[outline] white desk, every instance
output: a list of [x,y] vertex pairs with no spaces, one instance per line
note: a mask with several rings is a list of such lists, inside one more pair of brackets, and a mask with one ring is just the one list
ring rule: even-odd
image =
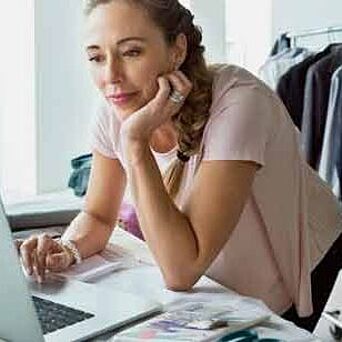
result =
[[[326,305],[324,311],[334,310],[338,309],[342,310],[342,269],[337,278],[332,291],[330,295]],[[325,318],[321,317],[314,331],[315,335],[319,337],[322,341],[331,342],[335,341],[329,331],[329,327],[332,326]]]
[[[233,305],[244,305],[251,308],[260,307],[264,307],[263,302],[241,296],[229,290],[206,277],[202,277],[192,291],[188,293],[173,292],[166,290],[164,285],[163,280],[158,268],[154,263],[153,259],[144,242],[140,240],[120,229],[115,230],[109,242],[117,244],[125,248],[137,258],[143,261],[140,265],[127,270],[119,271],[103,277],[96,282],[97,286],[113,290],[117,289],[155,300],[165,305],[167,305],[176,300],[195,300],[201,298],[210,298],[210,300],[221,300]],[[319,341],[314,336],[273,314],[271,319],[267,326],[257,329],[261,337],[273,337],[282,339],[286,341]],[[105,336],[99,336],[91,341],[109,341],[112,334],[108,334]]]

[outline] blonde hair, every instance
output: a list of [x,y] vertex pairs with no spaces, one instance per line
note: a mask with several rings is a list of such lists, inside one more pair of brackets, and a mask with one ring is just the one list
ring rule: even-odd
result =
[[[204,57],[205,48],[202,44],[202,34],[200,28],[193,23],[194,17],[190,11],[180,4],[178,0],[120,0],[123,1],[128,1],[144,9],[155,23],[162,31],[166,40],[170,45],[174,43],[177,36],[181,33],[185,34],[187,39],[188,47],[186,58],[180,69],[188,78],[192,83],[193,87],[189,95],[186,99],[180,112],[172,118],[174,124],[178,132],[179,137],[178,142],[179,148],[178,157],[170,166],[163,176],[164,183],[168,192],[172,198],[175,198],[180,189],[181,182],[185,164],[188,159],[199,152],[204,129],[209,117],[209,110],[212,100],[212,92],[213,72],[206,64]],[[85,0],[85,14],[89,15],[93,9],[102,4],[110,3],[115,0]]]

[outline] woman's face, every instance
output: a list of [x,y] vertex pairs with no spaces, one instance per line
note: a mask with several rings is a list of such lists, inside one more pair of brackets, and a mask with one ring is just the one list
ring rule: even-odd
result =
[[96,7],[87,18],[85,46],[90,66],[91,75],[96,85],[107,100],[114,108],[119,119],[123,120],[129,115],[143,106],[153,98],[158,90],[157,81],[157,76],[170,72],[174,65],[175,49],[168,46],[161,31],[146,14],[143,10],[124,1],[113,1],[108,4]]

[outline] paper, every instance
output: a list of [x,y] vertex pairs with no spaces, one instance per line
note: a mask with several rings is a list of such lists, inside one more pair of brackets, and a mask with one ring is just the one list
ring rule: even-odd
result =
[[[153,258],[152,254],[146,246],[146,244],[140,240],[132,236],[126,237],[128,236],[124,235],[129,233],[123,233],[122,229],[118,229],[114,232],[128,247],[124,247],[120,245],[112,243],[109,243],[106,248],[101,254],[105,252],[106,258],[111,256],[118,257],[118,256],[128,258],[134,259],[136,263],[152,266],[157,266],[157,265]],[[131,238],[136,240],[133,244]]]
[[75,265],[68,269],[67,271],[61,272],[58,274],[67,278],[72,278],[81,281],[91,281],[95,280],[100,277],[107,274],[118,270],[124,267],[124,263],[119,261],[115,262],[110,262],[105,259],[100,255],[95,255],[84,260],[81,264]]
[[76,264],[72,266],[67,270],[63,272],[60,272],[56,275],[66,278],[70,278],[86,282],[94,282],[99,278],[107,274],[121,270],[137,266],[140,262],[134,258],[134,257],[123,248],[119,246],[111,244],[107,244],[109,245],[100,253],[85,259],[80,264]]

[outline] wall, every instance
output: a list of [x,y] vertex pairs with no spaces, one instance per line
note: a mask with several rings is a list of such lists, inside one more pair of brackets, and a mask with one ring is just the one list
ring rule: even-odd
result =
[[34,85],[34,0],[12,0],[3,4],[0,13],[0,39],[1,43],[0,68],[0,189],[5,201],[8,201],[35,194],[36,190],[36,139],[35,118]]
[[[342,27],[342,4],[341,0],[303,0],[299,1],[295,0],[289,0],[285,1],[281,0],[273,0],[272,19],[272,35],[274,40],[281,32],[322,28],[337,25]],[[328,41],[327,37],[324,38]]]
[[89,124],[94,111],[93,89],[85,66],[82,48],[82,20],[81,1],[60,0],[56,1],[36,0],[36,73],[37,129],[38,133],[37,140],[37,152],[38,192],[48,192],[65,188],[71,171],[70,160],[78,155],[89,151]]
[[225,26],[225,0],[215,0],[215,6],[212,1],[204,0],[190,0],[190,6],[192,11],[195,15],[195,23],[201,27],[203,31],[203,42],[206,48],[206,56],[210,62],[222,62],[226,61]]
[[229,63],[241,65],[257,75],[260,67],[264,62],[269,52],[271,44],[271,26],[272,4],[272,0],[260,0],[256,1],[244,0],[226,0],[226,30],[227,52]]

